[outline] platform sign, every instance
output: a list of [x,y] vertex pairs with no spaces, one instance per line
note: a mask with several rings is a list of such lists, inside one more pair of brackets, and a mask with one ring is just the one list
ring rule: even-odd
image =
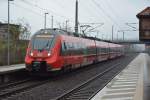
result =
[[145,9],[136,16],[139,18],[139,39],[142,41],[150,41],[150,7],[148,7]]

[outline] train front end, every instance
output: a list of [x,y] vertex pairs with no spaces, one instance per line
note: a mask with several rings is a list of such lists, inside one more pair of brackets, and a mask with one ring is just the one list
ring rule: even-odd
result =
[[60,69],[57,64],[57,60],[58,56],[57,58],[58,52],[57,54],[58,46],[56,42],[55,44],[56,40],[56,36],[51,34],[38,34],[34,36],[33,36],[31,40],[27,49],[27,51],[25,59],[26,68],[29,72],[36,73],[44,73],[49,72],[51,71]]

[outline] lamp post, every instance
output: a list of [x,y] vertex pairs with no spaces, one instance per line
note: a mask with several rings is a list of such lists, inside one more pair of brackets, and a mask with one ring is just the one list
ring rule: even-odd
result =
[[53,24],[54,20],[53,16],[51,16],[51,27],[53,30]]
[[78,0],[76,0],[75,11],[75,33],[78,34]]
[[68,24],[69,20],[66,20],[66,32],[68,28]]
[[123,42],[125,39],[124,34],[126,33],[123,31]]
[[43,13],[45,14],[44,19],[44,29],[46,29],[46,15],[49,13]]
[[117,33],[117,42],[119,40],[118,37],[118,30]]
[[125,35],[124,37],[125,33],[126,30],[120,30],[117,32],[122,32],[122,34],[123,32],[122,37],[123,42],[125,39]]
[[113,38],[114,30],[114,25],[112,25],[112,40],[113,42]]
[[102,41],[103,39],[104,33],[103,35],[102,33]]
[[8,22],[7,35],[7,47],[8,45],[7,50],[8,48],[7,53],[8,53],[7,56],[7,64],[10,65],[10,51],[9,53],[10,49],[10,1],[14,1],[12,0],[8,0]]

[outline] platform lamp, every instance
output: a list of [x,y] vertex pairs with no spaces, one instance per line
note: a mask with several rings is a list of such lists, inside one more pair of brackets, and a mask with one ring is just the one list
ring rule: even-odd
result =
[[44,15],[44,29],[46,29],[46,24],[47,20],[46,15],[50,14],[48,13],[44,13],[45,17]]
[[7,43],[8,48],[7,46],[8,50],[7,53],[8,51],[7,59],[7,64],[10,65],[10,1],[15,1],[13,0],[8,0],[8,28],[7,33],[8,31],[7,36],[8,34],[7,39],[8,45]]

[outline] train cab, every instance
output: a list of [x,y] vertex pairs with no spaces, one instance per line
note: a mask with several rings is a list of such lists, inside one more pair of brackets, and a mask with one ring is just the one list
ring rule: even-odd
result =
[[53,70],[57,70],[57,68],[52,68],[56,66],[56,63],[55,63],[57,59],[58,53],[56,52],[58,52],[60,47],[58,46],[60,46],[59,39],[57,34],[54,34],[54,32],[50,30],[49,30],[44,33],[43,30],[39,32],[37,33],[39,34],[35,34],[31,39],[27,50],[26,58],[25,56],[26,69],[29,71],[33,71],[38,72],[38,71],[43,72],[41,71],[45,72]]

